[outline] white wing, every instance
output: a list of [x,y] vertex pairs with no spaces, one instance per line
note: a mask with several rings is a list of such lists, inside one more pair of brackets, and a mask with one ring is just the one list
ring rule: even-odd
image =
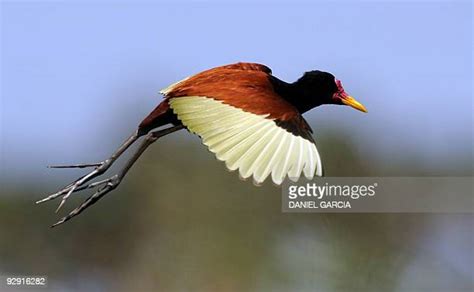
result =
[[280,185],[287,175],[293,181],[298,180],[302,171],[307,179],[312,179],[315,175],[322,176],[322,167],[319,154],[314,143],[299,136],[295,135],[280,127],[272,120],[260,115],[253,114],[211,98],[200,96],[189,96],[185,97],[171,98],[169,104],[178,118],[188,130],[200,136],[203,142],[218,159],[225,162],[228,169],[233,171],[238,169],[241,177],[246,178],[252,176],[256,184],[262,183],[270,174],[274,183]]

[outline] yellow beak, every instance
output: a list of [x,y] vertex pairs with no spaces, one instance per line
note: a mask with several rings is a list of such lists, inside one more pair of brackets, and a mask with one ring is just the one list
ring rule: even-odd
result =
[[360,103],[351,96],[345,96],[345,97],[341,99],[342,103],[349,106],[353,107],[353,108],[363,112],[367,113],[367,109]]

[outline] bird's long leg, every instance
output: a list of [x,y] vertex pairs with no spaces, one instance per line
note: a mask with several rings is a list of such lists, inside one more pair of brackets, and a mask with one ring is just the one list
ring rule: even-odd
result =
[[161,137],[181,129],[185,127],[183,125],[179,125],[158,131],[152,132],[146,135],[145,139],[134,154],[127,162],[123,168],[115,175],[107,179],[83,187],[82,189],[99,185],[103,185],[91,196],[80,205],[52,226],[53,227],[57,226],[65,222],[79,214],[86,209],[95,203],[101,198],[108,193],[114,189],[120,184],[122,180],[129,170],[137,160],[149,146]]
[[98,176],[102,174],[143,134],[141,134],[137,131],[129,137],[109,158],[101,162],[97,163],[84,164],[66,165],[60,165],[48,166],[51,168],[76,168],[95,167],[95,169],[89,173],[85,175],[74,181],[57,192],[50,195],[43,199],[36,202],[37,204],[45,202],[56,198],[64,194],[63,199],[60,204],[56,211],[57,212],[62,206],[65,202],[68,197],[79,187],[85,183]]

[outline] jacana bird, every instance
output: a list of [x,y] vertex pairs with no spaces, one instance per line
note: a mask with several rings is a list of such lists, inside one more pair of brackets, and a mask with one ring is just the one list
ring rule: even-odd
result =
[[[287,176],[293,180],[297,180],[303,172],[307,179],[322,175],[323,171],[321,160],[312,135],[312,129],[301,115],[313,108],[325,104],[347,105],[363,112],[367,112],[364,106],[346,93],[341,82],[330,73],[319,71],[308,71],[294,83],[287,83],[272,75],[271,69],[264,65],[253,63],[236,63],[206,70],[171,85],[160,92],[165,98],[139,125],[136,131],[107,159],[99,163],[51,166],[55,168],[77,168],[94,167],[92,171],[76,180],[59,191],[37,202],[39,203],[63,196],[57,212],[72,193],[97,186],[97,191],[79,206],[52,226],[63,223],[80,213],[118,186],[128,171],[147,147],[161,137],[184,128],[200,136],[202,141],[219,160],[224,161],[229,170],[238,170],[241,177],[246,178],[253,177],[254,183],[261,183],[270,175],[273,182],[279,186]],[[140,137],[145,137],[141,145],[121,170],[111,177],[92,183],[87,183],[101,175]],[[165,129],[154,130],[168,125]]]

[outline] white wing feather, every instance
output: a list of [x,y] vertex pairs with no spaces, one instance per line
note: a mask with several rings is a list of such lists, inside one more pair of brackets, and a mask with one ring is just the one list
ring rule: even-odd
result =
[[[227,169],[234,171],[238,169],[241,177],[246,178],[253,176],[255,184],[260,184],[271,174],[272,181],[277,185],[281,184],[287,175],[292,180],[297,181],[303,171],[306,178],[311,179],[315,175],[322,176],[322,167],[319,154],[314,143],[291,133],[280,127],[265,115],[260,116],[253,114],[211,98],[200,96],[187,96],[189,97],[170,98],[169,104],[178,118],[190,131],[199,135],[204,143],[216,156],[219,160],[225,161]],[[173,85],[163,91],[164,93],[170,91]]]

